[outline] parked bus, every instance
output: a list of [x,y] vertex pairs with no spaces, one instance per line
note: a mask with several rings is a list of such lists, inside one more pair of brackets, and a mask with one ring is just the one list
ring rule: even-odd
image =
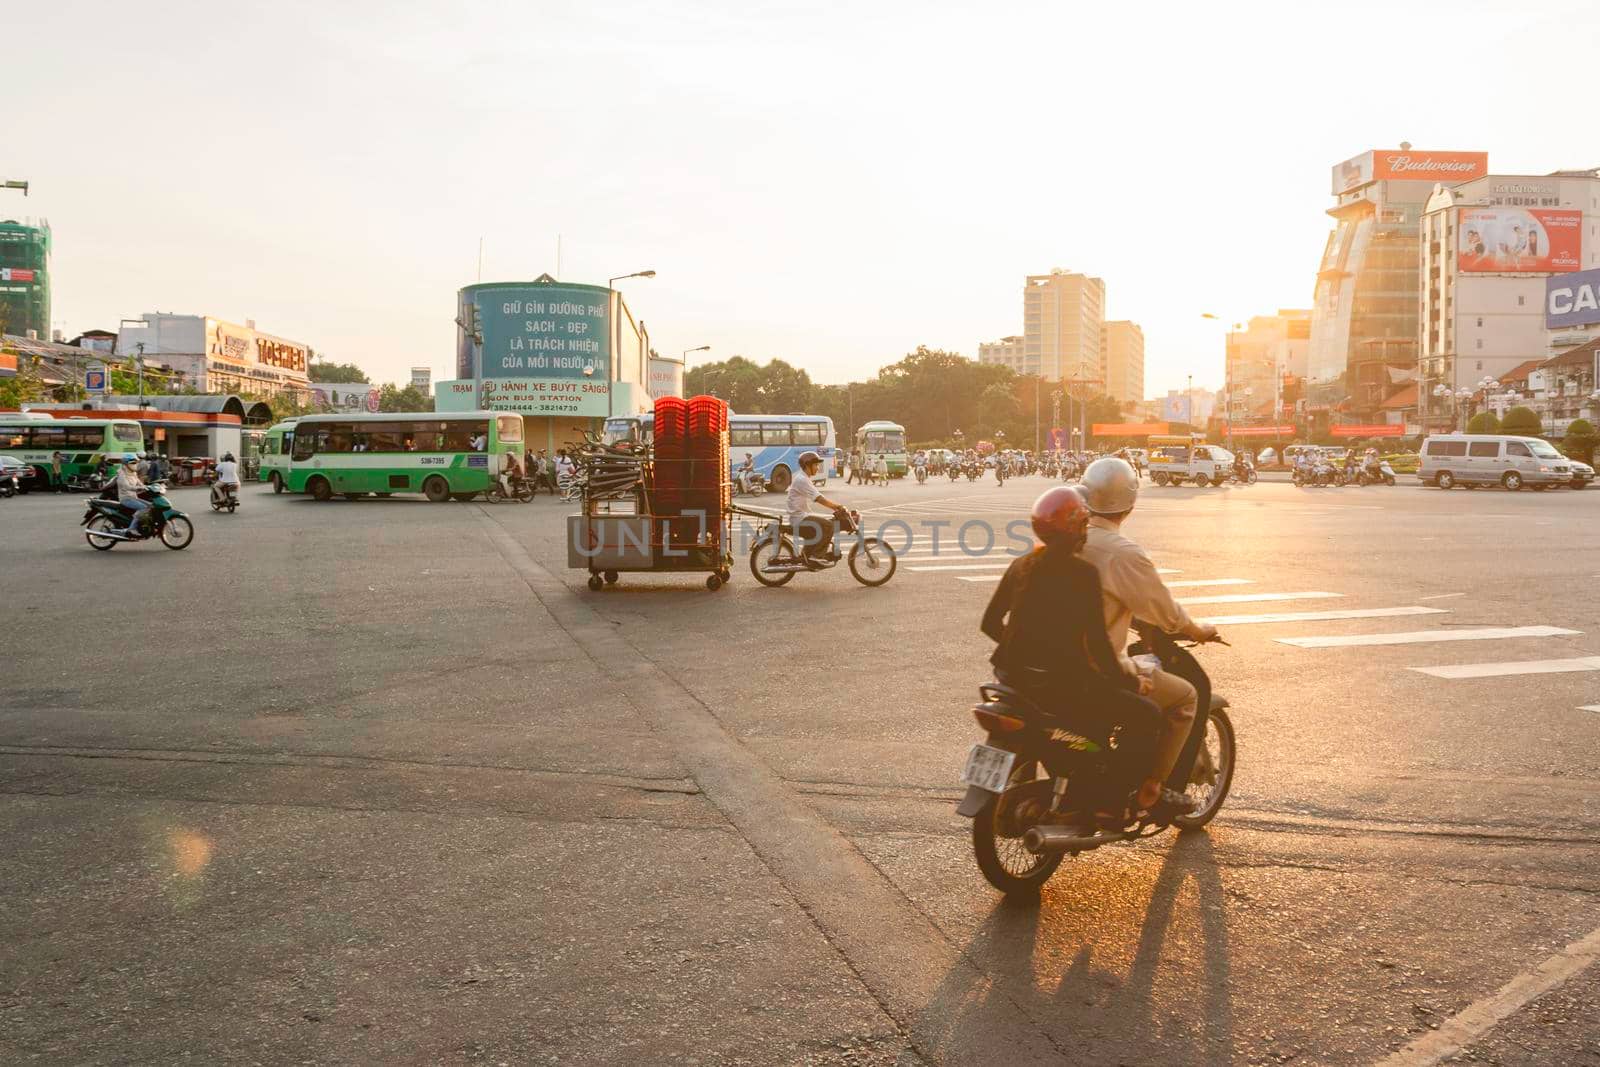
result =
[[0,415],[0,453],[36,468],[40,476],[38,485],[50,484],[53,453],[62,452],[61,478],[85,477],[92,473],[107,455],[120,458],[125,453],[144,451],[143,430],[137,421],[34,415]]
[[[798,463],[798,456],[809,449],[823,458],[823,469],[812,479],[815,484],[825,484],[835,449],[835,431],[831,418],[819,415],[792,414],[782,415],[744,415],[730,412],[729,452],[731,468],[736,471],[743,463],[746,453],[752,456],[754,466],[769,488],[776,492],[786,492]],[[638,416],[615,417],[606,421],[605,439],[612,444],[629,439],[647,443],[653,441],[653,414],[646,413]]]
[[259,466],[257,472],[257,481],[272,484],[275,493],[283,493],[287,487],[287,476],[290,463],[296,419],[288,419],[269,427],[262,440]]
[[861,451],[867,460],[875,460],[880,456],[885,459],[889,475],[893,477],[905,476],[909,467],[904,426],[885,420],[876,420],[865,423],[856,432],[856,448]]
[[460,413],[337,414],[302,416],[284,434],[292,434],[286,489],[325,501],[337,494],[352,500],[371,492],[384,497],[401,492],[422,492],[430,501],[467,500],[486,489],[514,457],[521,458],[524,439],[521,415],[477,410]]

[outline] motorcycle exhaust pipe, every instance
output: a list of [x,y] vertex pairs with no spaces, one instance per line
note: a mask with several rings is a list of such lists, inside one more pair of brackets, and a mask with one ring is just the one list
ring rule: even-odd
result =
[[1066,852],[1078,852],[1091,850],[1107,844],[1124,840],[1129,836],[1124,833],[1085,835],[1070,827],[1058,826],[1035,826],[1026,831],[1023,837],[1024,848],[1036,855],[1051,855]]

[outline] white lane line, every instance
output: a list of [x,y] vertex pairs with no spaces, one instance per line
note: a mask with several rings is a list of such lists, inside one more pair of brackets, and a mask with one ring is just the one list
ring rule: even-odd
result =
[[1464,664],[1429,667],[1411,667],[1407,669],[1435,677],[1454,680],[1523,675],[1600,671],[1600,656],[1575,658]]
[[1441,594],[1417,598],[1422,601],[1429,601],[1441,599],[1446,599],[1463,597],[1467,594],[1463,592]]
[[1600,928],[1578,941],[1571,943],[1530,970],[1514,978],[1495,993],[1470,1005],[1441,1024],[1438,1029],[1424,1034],[1379,1062],[1377,1067],[1433,1067],[1468,1047],[1514,1013],[1600,961]]
[[914,572],[961,571],[982,570],[1003,570],[1009,567],[1010,563],[987,563],[985,564],[951,564],[931,566],[908,566],[908,570]]
[[[1171,574],[1178,574],[1183,573],[1181,569],[1165,568],[1158,568],[1157,573],[1162,575]],[[1600,575],[1595,576],[1600,578]]]
[[1519,638],[1581,635],[1581,631],[1548,626],[1511,627],[1420,631],[1332,636],[1319,636],[1280,638],[1274,639],[1279,643],[1305,648],[1350,647]]
[[1580,706],[1578,710],[1600,713],[1600,704],[1594,705]]
[[[999,582],[1001,575],[996,574],[994,575],[970,576],[958,576],[959,580],[967,582]],[[1163,569],[1158,573],[1181,573],[1181,571],[1175,570],[1167,570]],[[929,568],[908,568],[910,570],[927,569]],[[934,569],[955,569],[953,568],[931,568]],[[1184,583],[1169,583],[1173,585],[1178,585]]]
[[999,582],[1003,576],[999,574],[990,574],[992,575],[972,576],[958,576],[958,580],[966,582]]
[[1177,603],[1185,605],[1218,604],[1231,604],[1235,603],[1343,598],[1343,594],[1321,591],[1307,591],[1290,593],[1254,593],[1214,595],[1178,598]]
[[1248,584],[1255,584],[1253,580],[1238,578],[1220,578],[1216,579],[1190,580],[1173,581],[1165,583],[1170,588],[1184,588],[1206,586],[1234,586]]
[[1449,613],[1446,609],[1409,606],[1405,607],[1335,610],[1311,612],[1258,614],[1211,617],[1198,620],[1215,626],[1316,621],[1328,621],[1352,619],[1382,618],[1441,613]]

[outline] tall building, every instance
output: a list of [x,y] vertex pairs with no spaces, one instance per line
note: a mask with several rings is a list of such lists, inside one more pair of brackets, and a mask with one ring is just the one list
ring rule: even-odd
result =
[[1373,421],[1385,400],[1407,384],[1418,354],[1419,228],[1422,211],[1436,184],[1452,185],[1487,175],[1487,153],[1418,151],[1403,143],[1398,149],[1370,150],[1333,167],[1332,191],[1337,203],[1327,211],[1336,224],[1327,241],[1316,281],[1307,372],[1307,407],[1313,414],[1330,412],[1337,406],[1361,421]]
[[1001,338],[997,341],[980,343],[978,347],[978,359],[981,364],[1005,366],[1018,373],[1037,374],[1037,366],[1031,370],[1025,369],[1024,350],[1024,342],[1021,336],[1014,335]]
[[1144,337],[1140,325],[1126,320],[1111,320],[1103,323],[1101,345],[1101,375],[1104,393],[1125,405],[1143,398],[1144,384]]
[[119,330],[116,346],[117,357],[128,358],[137,352],[147,359],[156,358],[181,374],[184,384],[206,393],[240,393],[268,397],[285,391],[298,392],[309,390],[308,361],[312,350],[305,344],[257,331],[251,319],[243,326],[210,316],[157,313],[144,314],[140,320],[126,320]]
[[1452,419],[1452,398],[1432,395],[1440,384],[1453,393],[1474,388],[1485,377],[1498,379],[1524,362],[1546,359],[1553,340],[1546,321],[1546,294],[1551,276],[1600,266],[1600,241],[1583,239],[1600,225],[1600,170],[1560,171],[1541,176],[1489,175],[1438,190],[1427,200],[1421,226],[1421,268],[1424,281],[1419,304],[1422,325],[1417,382],[1428,425],[1445,424]]
[[47,341],[51,339],[50,318],[51,307],[50,278],[51,232],[47,221],[2,220],[0,224],[0,333]]
[[1105,285],[1102,279],[1057,269],[1048,274],[1027,277],[1024,290],[1023,373],[1038,374],[1047,380],[1102,382],[1101,329],[1104,319]]
[[1294,413],[1302,384],[1308,373],[1312,314],[1311,309],[1278,309],[1275,315],[1253,316],[1247,324],[1235,324],[1226,337],[1226,380],[1231,390],[1229,407],[1234,421],[1243,424],[1277,420]]
[[431,395],[431,367],[412,367],[410,373],[410,385],[425,396]]

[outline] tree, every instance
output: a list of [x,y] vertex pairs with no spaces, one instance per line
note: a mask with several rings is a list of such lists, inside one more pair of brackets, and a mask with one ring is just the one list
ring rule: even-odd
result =
[[1538,415],[1528,407],[1519,405],[1510,409],[1501,424],[1501,432],[1511,435],[1530,436],[1538,436],[1543,428]]
[[338,383],[367,383],[369,379],[365,372],[353,363],[332,363],[324,361],[316,361],[311,363],[308,371],[310,380],[315,382]]
[[1466,426],[1466,432],[1476,434],[1495,434],[1501,431],[1500,421],[1493,411],[1486,410],[1479,412],[1470,418]]
[[423,395],[416,387],[409,384],[402,388],[392,383],[386,383],[380,387],[379,408],[380,412],[424,412],[433,410],[433,400]]
[[1567,456],[1589,464],[1593,464],[1595,449],[1600,440],[1596,435],[1595,428],[1589,420],[1579,418],[1574,420],[1568,425],[1563,442],[1563,450]]

